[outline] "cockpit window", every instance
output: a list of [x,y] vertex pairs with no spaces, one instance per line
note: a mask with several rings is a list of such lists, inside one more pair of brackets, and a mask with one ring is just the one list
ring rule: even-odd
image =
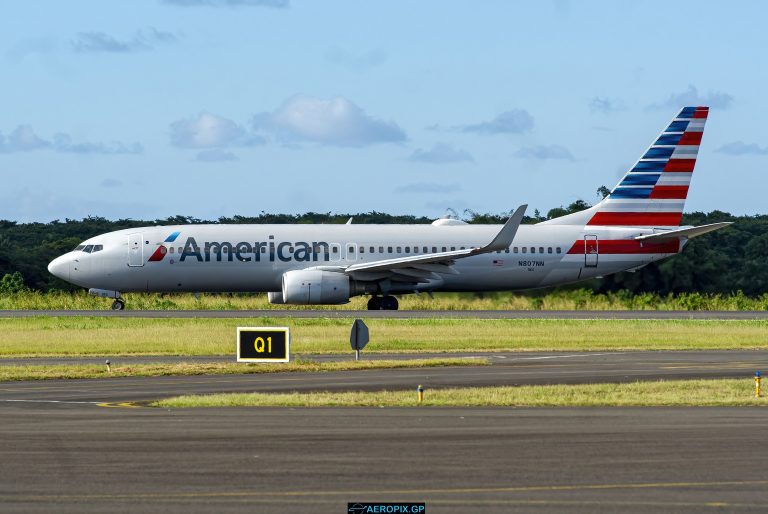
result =
[[84,249],[85,247],[85,245],[81,245],[83,244],[79,245],[73,250],[76,251],[80,251]]
[[97,252],[103,250],[103,245],[94,245],[92,252]]
[[91,253],[94,245],[88,245],[83,248],[83,252],[87,253]]

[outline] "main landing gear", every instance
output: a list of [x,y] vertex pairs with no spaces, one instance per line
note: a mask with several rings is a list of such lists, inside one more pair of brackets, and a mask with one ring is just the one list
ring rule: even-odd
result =
[[114,300],[111,306],[111,309],[116,311],[120,311],[125,309],[125,304],[123,300],[121,299],[118,299]]
[[368,302],[367,307],[368,310],[398,310],[398,300],[394,296],[386,295],[381,297],[377,296],[372,296]]

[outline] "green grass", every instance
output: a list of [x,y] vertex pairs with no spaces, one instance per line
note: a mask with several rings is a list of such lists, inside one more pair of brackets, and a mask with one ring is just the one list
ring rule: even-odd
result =
[[[406,310],[578,310],[768,310],[768,293],[754,297],[748,297],[739,292],[731,295],[690,293],[663,296],[651,293],[633,294],[625,292],[597,294],[586,288],[545,294],[490,293],[479,295],[468,293],[436,293],[432,299],[426,295],[405,295],[400,298],[400,308]],[[368,297],[354,297],[349,304],[338,306],[290,306],[269,304],[265,294],[164,294],[132,293],[125,295],[127,309],[140,310],[254,310],[258,309],[329,310],[365,310]],[[0,294],[0,309],[84,309],[107,310],[111,301],[90,296],[85,291],[45,293],[27,290],[21,292]]]
[[299,360],[283,364],[209,363],[142,364],[124,365],[114,364],[109,372],[106,365],[56,365],[0,366],[0,381],[46,380],[53,379],[81,379],[121,377],[207,375],[248,374],[298,372],[324,372],[377,369],[442,367],[451,366],[479,366],[488,365],[488,360],[473,358],[438,358],[432,359],[383,360],[319,362]]
[[[521,319],[490,320],[468,319],[374,319],[366,321],[370,329],[371,341],[364,351],[372,352],[535,351],[759,349],[768,349],[768,321],[648,320],[549,320]],[[263,318],[241,319],[143,319],[87,317],[0,318],[0,357],[160,355],[220,355],[235,354],[236,326],[289,326],[291,330],[291,349],[294,354],[333,353],[351,353],[348,341],[352,319],[281,319]]]
[[[767,397],[755,398],[753,379],[735,379],[658,381],[617,384],[606,384],[465,388],[426,390],[423,407],[595,407],[626,406],[768,406]],[[416,390],[406,391],[349,392],[291,393],[279,394],[251,393],[184,396],[157,401],[152,406],[168,408],[208,407],[419,407]]]

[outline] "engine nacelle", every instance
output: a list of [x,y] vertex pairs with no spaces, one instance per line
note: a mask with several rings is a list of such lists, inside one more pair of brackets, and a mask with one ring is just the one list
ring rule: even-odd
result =
[[342,273],[317,270],[295,270],[284,273],[282,279],[282,301],[287,304],[336,304],[347,303],[351,295],[351,282],[349,277]]
[[283,296],[281,291],[277,292],[268,292],[267,294],[269,303],[272,304],[283,304],[287,303],[283,300]]

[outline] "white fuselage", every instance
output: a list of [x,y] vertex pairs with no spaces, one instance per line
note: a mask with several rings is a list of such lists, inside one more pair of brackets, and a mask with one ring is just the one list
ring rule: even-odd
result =
[[[82,245],[102,245],[97,252],[72,251],[54,260],[48,268],[57,276],[81,287],[129,292],[136,291],[161,292],[268,292],[281,290],[281,278],[285,272],[309,268],[342,269],[353,264],[483,246],[499,232],[500,225],[347,225],[204,225],[158,226],[116,231],[91,238]],[[389,292],[440,291],[484,291],[517,290],[559,285],[636,268],[679,252],[683,243],[644,246],[634,242],[636,236],[654,232],[647,228],[610,227],[538,224],[520,226],[512,244],[507,250],[458,259],[452,265],[453,273],[439,274],[427,283],[392,282]]]

